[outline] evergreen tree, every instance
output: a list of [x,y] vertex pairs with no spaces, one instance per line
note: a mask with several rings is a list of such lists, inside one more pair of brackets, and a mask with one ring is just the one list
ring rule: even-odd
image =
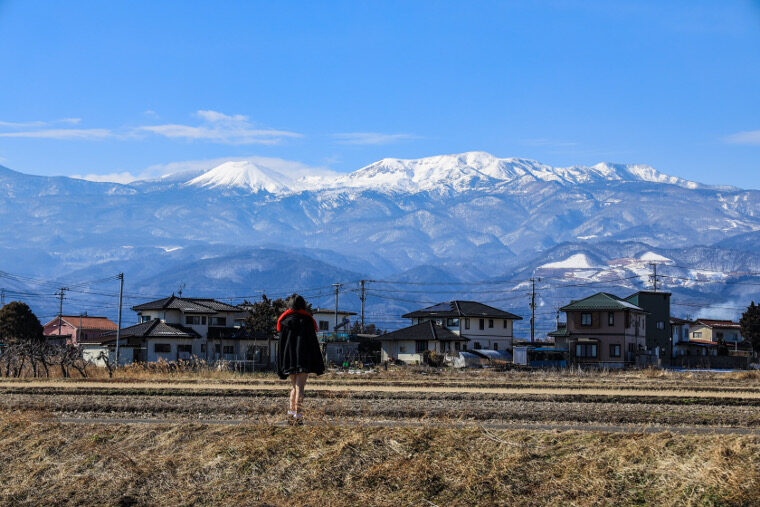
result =
[[740,321],[742,337],[750,342],[754,350],[760,350],[760,305],[756,305],[753,300],[742,316]]
[[6,305],[0,309],[0,343],[4,345],[12,345],[21,343],[40,342],[44,341],[43,327],[37,317],[25,303],[15,301]]

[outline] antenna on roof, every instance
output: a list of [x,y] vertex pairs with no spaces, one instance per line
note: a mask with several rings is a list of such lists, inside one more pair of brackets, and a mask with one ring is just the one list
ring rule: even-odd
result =
[[178,293],[180,298],[182,297],[183,290],[186,286],[187,285],[183,282],[182,281],[179,285]]

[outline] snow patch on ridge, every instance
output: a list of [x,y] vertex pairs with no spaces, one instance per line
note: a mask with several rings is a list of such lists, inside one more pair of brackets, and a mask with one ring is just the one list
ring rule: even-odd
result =
[[586,254],[581,253],[575,254],[561,261],[553,262],[539,266],[539,268],[552,269],[582,269],[595,268],[599,267],[590,260]]

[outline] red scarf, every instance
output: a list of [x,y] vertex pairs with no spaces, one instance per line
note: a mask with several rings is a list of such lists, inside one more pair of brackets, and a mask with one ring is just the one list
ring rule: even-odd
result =
[[319,330],[318,326],[312,315],[308,311],[304,310],[296,310],[288,309],[278,319],[276,328],[277,332],[281,332],[281,323],[283,319],[289,316],[294,314],[298,314],[310,317],[314,325],[315,332],[318,332]]

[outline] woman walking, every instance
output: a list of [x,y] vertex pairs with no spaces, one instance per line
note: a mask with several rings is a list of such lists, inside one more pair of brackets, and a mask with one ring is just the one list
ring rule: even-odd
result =
[[315,321],[308,311],[304,298],[294,293],[288,300],[288,309],[278,318],[277,329],[279,333],[278,374],[281,379],[289,379],[292,385],[288,415],[288,423],[294,425],[303,425],[302,406],[305,386],[309,373],[322,374],[325,368],[316,334],[318,329]]

